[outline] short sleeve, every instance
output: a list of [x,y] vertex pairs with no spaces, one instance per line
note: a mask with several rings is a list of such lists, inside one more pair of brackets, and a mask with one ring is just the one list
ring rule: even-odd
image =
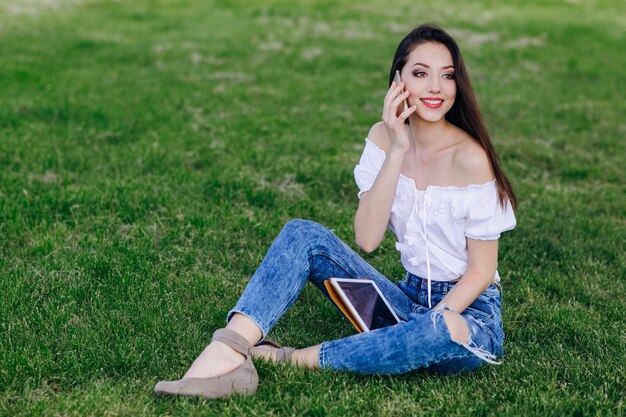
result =
[[505,207],[502,207],[499,201],[497,189],[494,181],[489,186],[479,190],[476,190],[469,202],[465,232],[465,236],[472,239],[483,240],[497,240],[503,232],[513,229],[516,225],[516,219],[510,202],[507,199]]
[[368,139],[365,139],[365,146],[358,165],[355,166],[354,175],[356,183],[359,189],[358,198],[360,199],[364,193],[370,190],[380,170],[385,159],[385,152]]

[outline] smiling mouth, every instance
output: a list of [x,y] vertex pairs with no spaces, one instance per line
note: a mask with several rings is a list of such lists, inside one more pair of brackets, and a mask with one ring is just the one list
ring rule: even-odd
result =
[[421,103],[422,102],[428,107],[432,109],[436,109],[442,106],[444,100],[438,99],[420,99]]

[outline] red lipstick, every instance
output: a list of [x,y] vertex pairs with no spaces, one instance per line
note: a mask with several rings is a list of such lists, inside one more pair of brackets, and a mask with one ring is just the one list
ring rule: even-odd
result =
[[444,100],[440,98],[436,97],[423,97],[425,98],[420,98],[420,101],[427,107],[431,109],[437,109],[441,107],[443,103]]

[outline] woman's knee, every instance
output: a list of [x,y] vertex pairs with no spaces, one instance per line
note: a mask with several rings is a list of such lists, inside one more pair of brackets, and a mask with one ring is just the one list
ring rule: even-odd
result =
[[470,336],[470,332],[467,324],[465,320],[461,315],[456,312],[452,310],[445,310],[441,312],[443,317],[447,328],[450,334],[451,339],[455,342],[461,344],[467,344]]
[[320,224],[312,221],[300,219],[294,219],[285,224],[281,233],[286,235],[293,239],[299,239],[303,238],[310,242],[315,240],[321,237],[325,237],[333,234],[329,230]]

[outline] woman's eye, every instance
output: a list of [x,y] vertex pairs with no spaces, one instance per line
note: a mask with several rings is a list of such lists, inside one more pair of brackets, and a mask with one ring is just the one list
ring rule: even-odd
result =
[[426,76],[427,74],[425,72],[421,71],[417,72],[415,72],[414,75],[416,77],[421,78]]
[[443,77],[447,79],[451,80],[455,79],[455,75],[453,74],[444,74]]

